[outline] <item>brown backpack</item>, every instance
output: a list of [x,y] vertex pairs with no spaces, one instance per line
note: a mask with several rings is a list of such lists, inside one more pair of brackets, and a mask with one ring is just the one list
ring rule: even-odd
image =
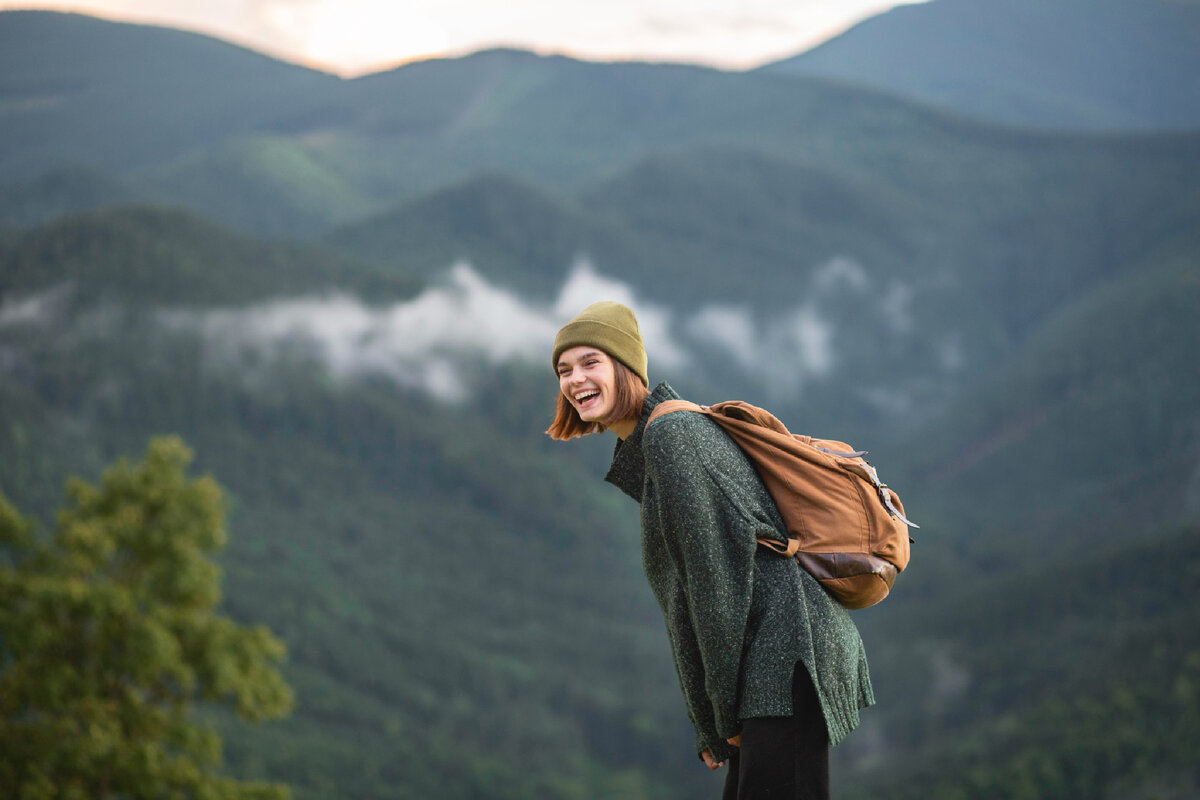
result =
[[862,458],[867,452],[854,450],[844,443],[791,434],[781,421],[765,410],[737,400],[705,407],[683,400],[667,400],[656,406],[647,424],[665,414],[686,409],[704,414],[721,426],[740,447],[757,470],[787,526],[789,543],[760,538],[759,544],[795,559],[848,609],[862,609],[880,602],[889,592],[897,574],[907,566],[910,554],[908,527],[919,527],[905,519],[900,498],[878,479],[875,469]]

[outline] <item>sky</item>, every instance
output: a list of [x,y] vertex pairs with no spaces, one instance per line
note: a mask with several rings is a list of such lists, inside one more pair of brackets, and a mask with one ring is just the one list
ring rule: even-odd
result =
[[744,69],[797,54],[863,20],[898,4],[897,0],[161,0],[0,0],[0,9],[39,8],[79,12],[112,19],[177,27],[213,35],[285,60],[309,65],[350,77],[429,57],[461,55],[488,47],[512,46],[541,53],[559,53],[589,60],[639,60],[696,63],[727,69]]

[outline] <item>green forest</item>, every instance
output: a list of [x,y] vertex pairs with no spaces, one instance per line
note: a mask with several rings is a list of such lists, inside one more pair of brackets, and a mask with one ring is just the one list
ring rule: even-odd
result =
[[[265,694],[240,703],[235,676],[173,673],[173,734],[204,768],[181,796],[290,796],[296,800],[688,799],[718,794],[720,782],[697,761],[659,611],[642,574],[636,507],[603,481],[612,437],[557,443],[545,436],[556,388],[548,358],[555,327],[595,298],[630,301],[646,330],[652,375],[701,403],[736,398],[769,407],[793,429],[862,446],[919,523],[911,563],[884,604],[857,613],[879,703],[833,755],[835,797],[1185,800],[1200,791],[1194,747],[1200,720],[1200,132],[1180,127],[1094,130],[1027,129],[788,69],[730,72],[665,64],[597,64],[499,49],[344,81],[194,34],[45,12],[0,12],[0,670],[0,737],[29,747],[23,726],[41,719],[7,690],[27,675],[31,576],[89,585],[96,597],[63,613],[64,640],[36,657],[71,686],[70,663],[101,665],[125,646],[83,636],[89,614],[129,592],[147,592],[144,607],[181,621],[174,633],[245,631]],[[206,523],[156,553],[170,579],[203,583],[195,609],[181,610],[169,581],[119,589],[130,564],[98,561],[149,536],[96,498],[121,496],[131,507],[157,474]],[[87,513],[107,543],[87,580],[68,550]],[[107,760],[63,744],[84,787]],[[29,764],[50,745],[0,762],[0,781],[17,782]],[[112,796],[163,797],[149,788]]]

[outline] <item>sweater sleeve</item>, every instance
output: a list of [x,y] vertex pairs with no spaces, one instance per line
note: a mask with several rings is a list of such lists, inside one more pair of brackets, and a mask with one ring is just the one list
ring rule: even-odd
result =
[[747,514],[743,498],[745,482],[755,477],[734,444],[710,421],[685,411],[659,419],[645,435],[646,473],[655,495],[655,522],[678,578],[676,596],[664,602],[678,671],[692,721],[697,729],[698,748],[711,747],[715,755],[725,751],[725,739],[739,733],[738,710],[739,673],[752,598],[756,539],[759,535],[777,535],[770,521]]

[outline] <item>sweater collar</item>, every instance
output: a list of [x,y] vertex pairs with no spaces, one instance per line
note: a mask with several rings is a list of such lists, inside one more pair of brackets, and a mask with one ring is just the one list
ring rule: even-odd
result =
[[646,424],[651,413],[658,404],[669,399],[681,399],[679,395],[665,382],[660,384],[645,398],[640,420],[634,430],[626,439],[618,441],[614,450],[613,461],[604,480],[616,486],[640,504],[642,498],[645,470],[642,444],[642,439]]

